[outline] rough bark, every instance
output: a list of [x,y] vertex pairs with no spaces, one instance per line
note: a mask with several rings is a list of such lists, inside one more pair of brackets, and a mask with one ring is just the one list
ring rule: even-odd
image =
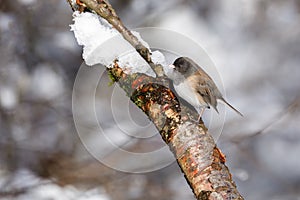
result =
[[[143,110],[159,131],[164,141],[168,144],[176,159],[186,179],[197,199],[205,200],[206,199],[244,199],[239,193],[228,169],[225,164],[225,157],[217,147],[212,137],[208,132],[204,124],[196,122],[197,113],[179,102],[175,95],[168,87],[169,82],[167,78],[161,74],[161,66],[153,64],[150,57],[150,50],[141,44],[138,40],[123,24],[107,0],[82,0],[89,10],[93,11],[108,21],[113,27],[117,29],[128,42],[133,45],[142,57],[146,60],[159,76],[155,79],[143,74],[125,74],[115,61],[108,69],[111,79],[119,84],[130,98],[139,108]],[[73,5],[72,9],[77,9]]]

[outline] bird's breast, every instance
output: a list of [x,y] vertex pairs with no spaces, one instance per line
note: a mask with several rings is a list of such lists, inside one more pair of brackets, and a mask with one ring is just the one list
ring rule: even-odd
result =
[[174,85],[174,87],[177,93],[180,97],[184,99],[190,104],[195,107],[195,108],[197,111],[202,107],[207,107],[208,105],[204,102],[203,98],[198,94],[188,82],[189,81],[185,80],[177,85]]

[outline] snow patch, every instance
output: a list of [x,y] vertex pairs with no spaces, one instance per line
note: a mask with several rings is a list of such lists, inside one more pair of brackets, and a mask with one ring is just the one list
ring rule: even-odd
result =
[[92,65],[100,63],[94,56],[90,56],[96,49],[98,47],[105,42],[113,37],[121,37],[121,35],[114,29],[110,26],[107,21],[99,17],[95,14],[87,12],[79,13],[77,10],[73,15],[74,24],[70,25],[71,27],[71,31],[73,31],[79,45],[83,45],[83,58],[86,62],[87,65]]
[[[120,67],[124,69],[125,73],[143,73],[155,77],[155,74],[147,63],[126,40],[122,37],[120,33],[115,29],[104,19],[95,14],[87,12],[80,13],[76,11],[73,15],[74,24],[70,25],[73,32],[79,45],[83,45],[83,58],[87,65],[91,66],[97,64],[102,64],[108,66],[112,64],[116,58]],[[149,48],[149,45],[143,40],[138,32],[133,31],[132,34],[136,36],[141,43],[146,47]]]
[[141,73],[146,74],[153,77],[156,77],[155,73],[153,71],[146,61],[135,51],[121,56],[118,59],[118,63],[119,67],[123,69],[125,73],[129,74],[136,73]]

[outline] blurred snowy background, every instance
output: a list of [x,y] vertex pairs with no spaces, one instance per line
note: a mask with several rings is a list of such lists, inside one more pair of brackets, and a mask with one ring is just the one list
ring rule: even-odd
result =
[[[88,153],[79,138],[72,117],[72,90],[76,75],[82,62],[81,47],[77,45],[69,26],[72,22],[72,13],[66,1],[52,0],[0,0],[0,175],[0,199],[59,199],[63,200],[76,199],[84,200],[97,199],[194,199],[190,189],[186,183],[176,163],[151,173],[137,174],[119,172],[101,164]],[[170,29],[186,35],[203,47],[214,62],[223,82],[227,99],[246,116],[241,118],[228,110],[222,134],[218,139],[218,145],[227,156],[227,163],[240,192],[247,200],[268,199],[279,200],[300,199],[300,108],[300,0],[230,0],[226,1],[216,0],[197,1],[189,0],[125,0],[121,1],[110,0],[126,26],[133,28],[150,26]],[[103,128],[109,131],[117,144],[132,152],[152,151],[163,145],[159,136],[140,111],[127,101],[127,97],[116,88],[106,86],[109,82],[106,76],[102,76],[103,84],[99,84],[96,96],[97,116]],[[86,133],[85,138],[101,150],[101,142],[94,139],[94,125],[87,116],[82,125]],[[143,129],[145,139],[135,138],[134,131],[140,133]],[[210,129],[212,133],[224,124],[215,123]],[[141,128],[128,127],[128,112],[131,117],[131,123]],[[117,117],[123,123],[117,127],[114,121]],[[112,135],[123,133],[122,139]],[[115,160],[116,163],[126,164],[126,161]],[[116,117],[112,109],[119,113]],[[134,159],[130,164],[135,167]],[[108,149],[107,156],[111,156]]]

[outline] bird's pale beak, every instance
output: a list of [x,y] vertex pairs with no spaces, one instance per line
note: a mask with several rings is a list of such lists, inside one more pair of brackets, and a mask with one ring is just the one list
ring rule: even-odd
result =
[[172,64],[170,64],[169,67],[173,69],[175,69],[175,66]]

